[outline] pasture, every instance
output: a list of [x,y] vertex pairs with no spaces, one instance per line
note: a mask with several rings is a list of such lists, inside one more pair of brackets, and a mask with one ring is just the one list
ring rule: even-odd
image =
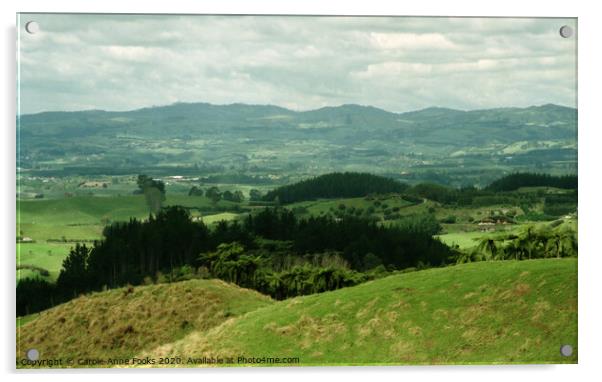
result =
[[169,356],[188,355],[236,356],[240,354],[271,357],[299,357],[302,365],[367,365],[428,364],[577,363],[577,354],[567,357],[560,356],[560,345],[570,344],[577,349],[577,259],[548,259],[543,260],[481,262],[395,275],[340,290],[280,301],[223,323],[207,331],[195,331],[178,341],[139,353],[140,357],[162,354]]
[[[126,196],[79,196],[55,199],[17,200],[17,231],[23,236],[32,239],[34,243],[17,243],[17,265],[33,265],[48,270],[50,275],[42,278],[49,280],[55,280],[59,273],[64,259],[68,254],[70,249],[79,241],[87,242],[100,239],[105,225],[118,221],[127,221],[131,218],[148,219],[148,208],[142,195],[130,195]],[[237,213],[219,211],[235,207],[235,203],[222,200],[214,204],[208,198],[181,194],[167,195],[165,205],[179,205],[190,208],[191,215],[200,219],[210,226],[221,220],[231,220],[237,217]],[[40,277],[39,272],[28,269],[17,270],[17,280],[29,277]]]
[[[49,276],[43,278],[49,280],[53,280],[57,278],[61,268],[64,258],[68,255],[70,248],[74,246],[74,243],[17,243],[17,265],[33,265],[44,269],[49,272]],[[17,280],[32,277],[40,277],[39,272],[28,269],[19,269],[17,272]]]

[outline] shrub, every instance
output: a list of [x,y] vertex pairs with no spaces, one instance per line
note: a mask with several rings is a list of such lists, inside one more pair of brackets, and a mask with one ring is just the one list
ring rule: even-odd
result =
[[453,224],[457,222],[457,220],[456,216],[452,215],[449,215],[441,220],[442,223],[449,224]]

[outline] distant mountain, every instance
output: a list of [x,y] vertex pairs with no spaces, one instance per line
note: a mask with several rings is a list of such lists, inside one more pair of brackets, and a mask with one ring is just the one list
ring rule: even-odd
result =
[[158,137],[201,136],[207,133],[222,133],[229,130],[250,129],[284,129],[289,131],[310,130],[312,136],[331,135],[335,129],[334,139],[352,131],[356,138],[369,138],[372,133],[388,133],[397,138],[412,137],[419,141],[423,140],[427,143],[444,139],[452,146],[463,146],[467,143],[481,144],[488,141],[511,142],[518,140],[542,140],[575,138],[576,132],[577,110],[557,105],[534,106],[526,108],[505,108],[465,111],[434,107],[406,113],[393,113],[370,106],[348,105],[298,112],[271,105],[248,105],[244,104],[216,105],[204,103],[178,103],[168,106],[153,107],[123,112],[89,111],[67,112],[48,112],[21,116],[19,125],[24,136],[54,136],[66,139],[97,135],[134,134],[149,138]]
[[[186,173],[219,174],[226,172],[301,176],[305,174],[316,175],[336,171],[348,171],[396,174],[404,173],[406,177],[419,172],[432,181],[460,183],[468,176],[479,182],[486,181],[473,168],[488,172],[489,177],[498,177],[509,170],[573,172],[576,168],[577,109],[554,105],[465,111],[436,107],[403,113],[393,113],[375,107],[350,104],[307,111],[295,111],[272,105],[177,103],[172,105],[117,112],[95,110],[71,112],[47,112],[21,116],[18,120],[19,132],[18,167],[54,174],[65,169],[78,174],[128,173],[142,169],[151,173],[156,166],[188,168]],[[83,167],[95,167],[91,172],[82,172]]]

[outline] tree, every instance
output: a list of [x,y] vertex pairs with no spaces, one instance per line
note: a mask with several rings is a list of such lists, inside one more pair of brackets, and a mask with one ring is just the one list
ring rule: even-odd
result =
[[139,174],[137,180],[137,184],[140,190],[145,196],[145,200],[151,214],[155,214],[162,209],[162,204],[165,200],[165,184],[160,180],[155,180],[148,176],[143,174]]
[[225,200],[229,201],[233,201],[233,193],[231,191],[227,190],[223,192],[222,197]]
[[17,316],[24,316],[29,314],[47,309],[62,301],[62,299],[57,296],[56,285],[39,278],[26,278],[18,281],[16,289],[16,312]]
[[522,260],[523,256],[524,250],[519,244],[516,240],[511,240],[504,248],[504,259],[506,260],[511,259],[518,260]]
[[165,201],[165,194],[161,192],[160,188],[152,187],[146,187],[144,190],[144,194],[146,203],[149,208],[149,212],[152,214],[157,214],[161,210],[163,202]]
[[233,201],[239,203],[243,201],[244,199],[244,195],[242,191],[238,190],[233,193]]
[[214,186],[212,186],[205,192],[206,197],[210,199],[214,205],[218,203],[221,200],[222,196],[221,192],[219,191],[218,187]]
[[225,200],[233,202],[238,203],[242,202],[244,200],[244,196],[242,192],[242,191],[239,190],[232,192],[228,190],[224,192],[223,191],[222,198]]
[[363,262],[364,270],[370,270],[380,265],[382,265],[382,263],[381,259],[374,254],[372,253],[368,253],[363,257]]
[[200,188],[196,186],[192,186],[188,193],[189,196],[203,196],[203,190]]
[[160,180],[155,180],[148,176],[143,174],[139,174],[137,180],[137,184],[140,190],[143,192],[145,188],[150,187],[154,187],[158,189],[164,194],[165,194],[165,183]]
[[249,197],[251,201],[258,201],[262,199],[262,194],[259,190],[255,189],[251,189],[249,192]]
[[60,289],[71,292],[75,296],[80,293],[87,291],[90,288],[88,266],[88,262],[91,250],[84,245],[77,243],[75,247],[71,249],[69,254],[63,262],[63,268],[61,271],[57,280],[57,285]]
[[478,250],[482,252],[487,256],[488,255],[488,259],[497,259],[497,255],[498,251],[497,246],[494,239],[489,238],[485,237],[479,243],[477,247]]

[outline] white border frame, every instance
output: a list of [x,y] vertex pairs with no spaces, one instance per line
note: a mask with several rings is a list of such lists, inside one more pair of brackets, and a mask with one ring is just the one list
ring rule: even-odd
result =
[[[106,0],[97,3],[68,0],[45,1],[41,0],[5,0],[2,4],[3,57],[2,62],[2,112],[4,125],[2,131],[2,179],[8,180],[1,190],[5,213],[0,232],[4,258],[2,286],[5,306],[1,315],[3,339],[0,351],[3,372],[8,380],[28,380],[37,379],[66,381],[144,378],[150,380],[164,380],[168,374],[183,380],[194,380],[224,378],[235,380],[304,380],[324,374],[327,379],[340,375],[344,379],[361,380],[374,376],[379,379],[411,380],[425,376],[428,380],[463,381],[507,381],[511,379],[543,378],[547,381],[588,380],[601,374],[597,367],[601,333],[599,326],[602,318],[599,296],[602,260],[596,241],[600,214],[599,192],[601,184],[597,164],[602,163],[599,131],[602,127],[599,108],[600,69],[602,65],[600,49],[601,14],[596,12],[594,1],[560,1],[532,2],[509,0],[494,2],[465,0],[443,1],[426,0],[393,3],[382,0],[358,1],[346,0],[307,0],[303,1],[251,0],[212,1],[174,0],[153,3],[140,1]],[[580,253],[579,262],[579,365],[525,366],[450,366],[378,367],[280,368],[197,370],[131,370],[15,371],[15,320],[10,311],[14,312],[15,212],[15,77],[16,12],[160,13],[229,14],[294,14],[460,16],[578,17],[579,43],[578,71],[579,75],[579,217],[580,221],[579,236]]]

